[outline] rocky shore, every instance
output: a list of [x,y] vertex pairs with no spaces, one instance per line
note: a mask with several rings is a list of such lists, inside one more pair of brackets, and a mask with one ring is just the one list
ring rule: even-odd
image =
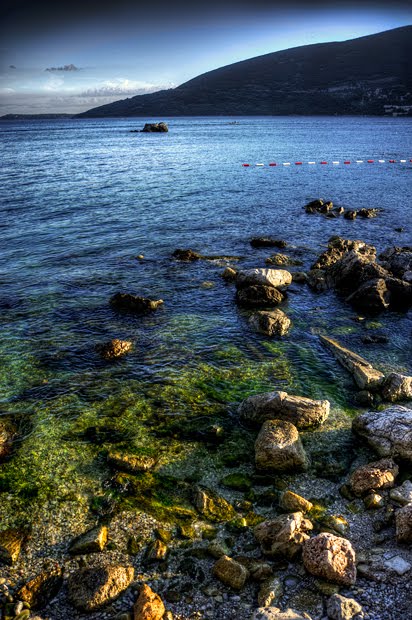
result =
[[[0,531],[0,607],[2,620],[204,620],[407,620],[412,608],[412,378],[402,369],[368,362],[368,347],[387,344],[387,337],[378,331],[362,344],[362,356],[328,333],[313,333],[313,342],[329,365],[342,367],[354,399],[350,414],[343,413],[321,393],[315,397],[284,382],[284,389],[264,391],[253,388],[246,397],[226,403],[210,396],[206,415],[197,415],[196,397],[192,398],[193,417],[178,416],[168,401],[166,415],[161,408],[167,385],[156,393],[154,414],[140,410],[141,424],[153,438],[153,446],[128,441],[127,428],[136,417],[127,418],[121,430],[111,421],[104,430],[90,425],[81,430],[86,452],[90,449],[100,471],[85,495],[70,489],[63,499],[50,493],[22,518],[3,512]],[[169,262],[194,278],[198,261],[209,261],[217,266],[231,305],[244,319],[245,334],[254,332],[267,343],[294,338],[293,296],[332,294],[355,311],[354,321],[374,320],[383,313],[406,316],[412,305],[412,247],[390,247],[377,256],[376,248],[362,241],[332,237],[308,271],[298,271],[301,262],[285,240],[257,236],[249,241],[256,266],[243,265],[240,257],[209,257],[190,249],[175,250]],[[106,304],[126,321],[155,321],[168,308],[168,301],[143,296],[138,291],[116,291]],[[0,475],[26,447],[18,419],[7,414],[0,417]],[[133,337],[124,340],[114,333],[111,341],[94,343],[94,355],[101,366],[118,364],[140,347]],[[333,204],[319,200],[306,204],[307,213],[327,216],[333,212]],[[13,501],[13,488],[0,478],[0,495],[4,507]],[[125,396],[119,410],[112,406],[109,419],[121,416],[128,403]],[[357,216],[370,219],[378,214],[375,208]],[[32,498],[28,492],[22,499],[31,507]],[[282,254],[267,256],[274,248],[282,249]],[[205,289],[214,287],[214,282],[201,283]],[[75,441],[67,432],[63,441]]]

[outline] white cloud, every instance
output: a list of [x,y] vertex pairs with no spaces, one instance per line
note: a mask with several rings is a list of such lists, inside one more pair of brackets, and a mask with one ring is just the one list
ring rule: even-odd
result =
[[130,96],[155,92],[162,89],[173,88],[174,84],[157,85],[147,82],[120,78],[112,80],[107,80],[81,93],[81,96],[88,97],[102,97],[125,96]]
[[14,89],[5,87],[4,88],[0,88],[0,95],[5,96],[9,95],[13,95],[16,91]]

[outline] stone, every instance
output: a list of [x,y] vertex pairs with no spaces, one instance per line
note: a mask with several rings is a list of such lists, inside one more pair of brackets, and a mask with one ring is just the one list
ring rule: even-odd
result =
[[357,215],[357,211],[355,210],[346,210],[344,214],[344,218],[348,220],[355,220]]
[[255,237],[251,239],[250,243],[252,247],[257,248],[268,247],[272,247],[283,248],[287,246],[287,242],[283,240],[275,239],[268,237]]
[[373,510],[382,508],[384,505],[384,497],[378,493],[372,492],[365,496],[363,500],[364,505],[367,510]]
[[392,459],[388,458],[373,462],[358,468],[351,474],[350,481],[350,485],[352,490],[355,495],[360,496],[365,494],[372,490],[383,489],[392,487],[399,472],[399,468]]
[[304,470],[308,468],[308,458],[301,443],[297,428],[289,422],[282,420],[266,420],[263,424],[255,443],[255,461],[257,469],[280,471],[278,472]]
[[288,333],[291,322],[284,312],[279,309],[277,309],[270,311],[258,311],[251,316],[249,320],[250,325],[258,332],[270,336],[282,336]]
[[106,343],[102,344],[96,346],[96,349],[103,359],[110,360],[116,359],[121,357],[127,354],[132,348],[132,342],[116,339],[114,339]]
[[109,452],[107,459],[109,464],[115,468],[124,471],[133,472],[142,472],[150,470],[156,465],[157,461],[155,457],[144,455],[137,455],[114,449]]
[[76,571],[69,576],[68,583],[68,597],[69,601],[74,607],[80,611],[92,612],[105,606],[117,599],[129,586],[133,579],[134,575],[134,568],[115,565],[107,565],[90,568],[84,568]]
[[325,336],[321,335],[320,339],[323,345],[330,350],[339,363],[351,373],[357,386],[362,390],[366,390],[373,391],[379,389],[382,385],[385,377],[383,373],[377,370],[366,360],[360,356],[339,344],[337,341]]
[[292,281],[296,283],[303,284],[308,282],[308,276],[306,272],[292,272]]
[[256,268],[252,269],[242,270],[238,271],[236,279],[236,287],[239,289],[245,288],[250,286],[261,285],[274,287],[276,288],[288,286],[292,283],[292,276],[290,272],[286,270],[280,269]]
[[324,204],[324,201],[321,199],[316,199],[311,201],[304,206],[304,208],[307,213],[313,213],[320,212],[320,211]]
[[172,253],[172,258],[185,262],[193,262],[198,260],[202,258],[200,254],[190,249],[177,249]]
[[382,390],[382,395],[385,401],[393,402],[412,399],[412,377],[401,374],[399,373],[393,372],[385,377],[385,379]]
[[213,540],[208,544],[207,550],[210,555],[216,559],[218,559],[224,556],[229,556],[230,551],[226,543],[217,540]]
[[406,272],[412,271],[412,247],[405,246],[407,247],[393,247],[386,249],[383,253],[379,255],[379,258],[384,267],[393,273],[397,278],[404,278]]
[[161,562],[165,560],[167,556],[168,552],[168,548],[166,544],[161,540],[157,539],[150,544],[147,549],[146,558],[148,562]]
[[139,314],[145,314],[155,310],[164,303],[163,300],[154,300],[126,293],[117,293],[110,299],[110,303],[116,310]]
[[397,511],[395,516],[396,530],[396,536],[398,543],[404,543],[408,544],[412,543],[412,504],[408,504]]
[[253,286],[249,286],[237,291],[236,296],[236,300],[239,305],[245,307],[250,308],[266,306],[278,306],[284,299],[284,295],[277,289],[275,287],[262,285],[255,285]]
[[333,594],[329,599],[327,603],[327,611],[328,617],[332,620],[361,620],[364,616],[361,605],[360,605],[353,599],[348,598],[338,594]]
[[227,556],[222,556],[215,564],[213,568],[213,575],[223,583],[236,590],[239,590],[243,588],[249,575],[248,570],[240,563]]
[[228,521],[236,516],[236,513],[233,507],[227,500],[210,489],[198,486],[195,490],[194,497],[194,502],[195,506],[199,512],[201,514],[211,521],[216,522]]
[[262,583],[258,593],[258,603],[259,607],[267,607],[274,606],[274,604],[278,602],[283,593],[283,586],[281,580],[277,577],[273,577],[266,580]]
[[133,620],[161,620],[164,615],[166,610],[162,600],[159,595],[154,592],[147,584],[144,584],[141,589],[138,598],[134,604],[133,613]]
[[331,514],[333,515],[325,515],[321,520],[321,527],[322,531],[327,531],[332,530],[332,534],[336,533],[341,535],[345,535],[349,529],[349,525],[346,519],[341,515]]
[[326,276],[329,287],[334,288],[344,293],[349,294],[354,292],[370,280],[385,279],[390,276],[389,272],[375,262],[375,249],[370,246],[364,246],[361,248],[353,249],[343,254],[343,256],[328,267]]
[[252,620],[311,620],[311,617],[307,613],[303,612],[297,612],[290,608],[288,608],[284,611],[281,611],[281,609],[276,607],[260,607],[255,610],[252,617]]
[[17,593],[17,598],[28,605],[33,610],[41,609],[47,605],[58,593],[63,584],[62,570],[58,565],[56,567],[50,570],[43,571],[24,585]]
[[145,123],[144,128],[140,131],[146,133],[150,133],[154,132],[157,133],[161,133],[168,132],[168,127],[166,123],[164,122],[161,122],[157,123]]
[[377,278],[368,281],[363,284],[355,291],[347,297],[346,301],[352,305],[357,311],[372,315],[376,315],[388,309],[391,304],[392,298],[385,279],[381,278]]
[[356,582],[356,574],[355,553],[350,542],[347,539],[339,537],[329,533],[322,533],[306,541],[303,544],[303,560],[306,570],[313,575],[320,578],[337,584],[350,586]]
[[400,556],[396,556],[391,558],[384,561],[384,566],[389,570],[393,571],[400,576],[406,574],[412,567],[410,563],[405,560]]
[[[358,259],[359,257],[363,257],[367,259],[367,262],[374,262],[376,257],[376,248],[362,241],[356,240],[348,240],[338,237],[332,237],[328,242],[328,247],[326,251],[321,254],[311,269],[327,269],[339,262],[348,254],[353,251],[355,255],[351,260]],[[337,270],[337,275],[341,270],[341,265]],[[345,214],[349,213],[351,213],[348,210]]]
[[358,216],[367,219],[375,218],[377,216],[380,211],[380,209],[374,208],[362,208],[358,210]]
[[412,503],[412,484],[411,480],[405,480],[401,486],[391,489],[390,494],[390,498],[394,501],[402,505],[407,505],[408,503]]
[[313,507],[312,503],[301,496],[289,490],[287,490],[281,494],[280,499],[280,504],[281,508],[289,512],[297,512],[299,511],[303,513],[309,512]]
[[300,550],[304,541],[309,539],[308,532],[312,529],[312,525],[310,521],[304,518],[301,512],[294,513],[280,516],[272,520],[265,521],[256,526],[254,530],[254,534],[261,547],[263,553],[268,556],[284,556],[290,559],[294,557]]
[[108,528],[102,525],[93,528],[73,540],[69,548],[69,553],[72,555],[83,555],[91,553],[97,553],[103,551],[108,539]]
[[16,429],[9,419],[5,418],[0,418],[0,461],[7,457],[10,453],[12,448],[12,443],[14,438],[16,434]]
[[230,267],[226,267],[224,271],[221,273],[221,277],[225,280],[231,282],[231,281],[235,281],[237,275],[237,271],[234,269]]
[[354,432],[364,438],[367,442],[377,453],[380,457],[390,457],[412,463],[412,409],[398,405],[394,405],[382,411],[369,411],[362,414],[353,420],[352,425]]
[[10,529],[0,532],[0,563],[11,565],[16,562],[20,554],[22,545],[24,541],[25,537],[24,533],[20,530],[15,528]]
[[319,401],[300,396],[290,395],[282,391],[277,392],[270,392],[251,396],[244,400],[239,407],[238,412],[242,419],[252,423],[260,424],[267,420],[273,419],[284,420],[293,423],[299,430],[321,425],[327,419],[330,409],[330,403],[326,400]]

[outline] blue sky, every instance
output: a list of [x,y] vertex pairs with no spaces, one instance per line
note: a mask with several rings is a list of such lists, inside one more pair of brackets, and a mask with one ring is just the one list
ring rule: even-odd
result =
[[143,9],[127,0],[121,0],[108,6],[100,3],[63,2],[57,8],[41,0],[32,3],[22,0],[13,0],[6,4],[1,16],[0,43],[0,114],[17,113],[78,112],[122,98],[178,85],[204,72],[241,60],[283,49],[320,42],[347,40],[412,23],[412,9],[409,2],[385,4],[358,1],[356,5],[346,1],[332,4],[318,2],[307,3],[290,1],[285,3],[263,2],[227,4],[213,0],[206,5],[196,4],[196,11],[177,4],[154,4]]

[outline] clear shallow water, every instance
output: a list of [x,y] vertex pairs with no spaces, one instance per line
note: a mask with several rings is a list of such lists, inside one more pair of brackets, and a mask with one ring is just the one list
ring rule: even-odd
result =
[[[147,415],[226,415],[248,393],[280,387],[310,396],[329,398],[336,407],[350,411],[351,382],[318,344],[317,333],[330,333],[384,368],[411,370],[411,315],[384,315],[378,322],[391,333],[390,345],[364,350],[359,336],[375,323],[359,325],[350,320],[354,313],[331,294],[318,296],[295,284],[284,307],[294,323],[290,335],[278,344],[250,332],[246,313],[235,306],[233,289],[218,276],[226,263],[262,267],[271,250],[251,250],[250,236],[268,234],[288,241],[287,253],[301,260],[306,270],[333,235],[362,239],[377,246],[379,251],[391,245],[411,245],[412,164],[242,168],[242,163],[322,160],[412,158],[412,120],[391,118],[243,118],[234,126],[225,118],[165,119],[171,131],[165,135],[128,133],[144,124],[142,119],[127,119],[3,122],[0,126],[2,149],[0,243],[1,317],[1,404],[3,413],[13,412],[33,442],[13,458],[17,468],[34,461],[32,452],[42,437],[51,461],[42,465],[47,480],[53,480],[53,470],[69,433],[72,442],[66,464],[73,471],[82,460],[76,450],[85,429],[98,427],[121,428],[136,445],[155,441],[149,431],[142,432],[142,411],[151,410]],[[304,214],[303,204],[321,196],[347,208],[380,207],[384,209],[377,219],[360,221],[330,220]],[[165,306],[151,317],[130,317],[113,312],[107,301],[117,290],[165,299]],[[96,343],[115,337],[134,340],[134,352],[112,366],[101,361],[93,350]],[[188,265],[169,259],[175,248],[191,247],[206,255],[237,255],[240,261],[208,261]],[[30,467],[37,491],[44,484]],[[61,477],[65,477],[65,463],[59,463]]]

